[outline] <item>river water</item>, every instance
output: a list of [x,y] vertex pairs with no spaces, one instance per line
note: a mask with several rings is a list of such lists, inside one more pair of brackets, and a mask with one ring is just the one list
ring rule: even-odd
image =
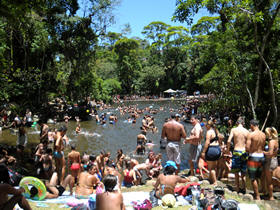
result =
[[[124,153],[133,157],[133,151],[135,150],[136,144],[136,138],[140,131],[141,123],[144,113],[137,120],[136,124],[132,124],[124,122],[129,115],[120,116],[116,108],[113,108],[102,111],[113,113],[118,116],[118,122],[114,125],[108,123],[105,125],[97,125],[95,120],[80,122],[82,132],[78,135],[75,134],[75,130],[77,123],[74,121],[69,121],[67,135],[70,139],[70,143],[74,142],[77,146],[77,150],[81,153],[86,152],[89,154],[93,154],[98,155],[101,150],[110,151],[112,158],[115,158],[118,149],[122,149]],[[164,120],[172,114],[169,110],[169,108],[174,108],[176,114],[176,109],[179,108],[182,101],[162,101],[152,102],[145,101],[141,102],[126,102],[126,105],[132,104],[130,105],[138,104],[139,109],[151,106],[158,109],[160,106],[164,107],[164,111],[161,111],[154,115],[155,119],[155,124],[158,128],[159,132],[154,134],[150,132],[147,133],[147,138],[152,140],[155,145],[153,149],[156,153],[161,152],[163,156],[163,162],[166,161],[166,154],[165,150],[160,149],[159,144],[162,127]],[[17,135],[9,130],[5,130],[0,133],[0,140],[1,144],[16,145]],[[27,128],[28,136],[28,143],[27,148],[35,147],[39,141],[39,125],[37,129],[33,128]],[[188,145],[182,145],[181,150],[182,169],[188,168],[187,157]],[[188,136],[192,127],[191,124],[183,123]],[[56,127],[57,128],[64,124],[63,122],[55,124],[49,124],[50,128]],[[142,161],[147,158],[147,155],[143,156],[134,156],[138,160]],[[66,149],[66,154],[70,150],[68,146]],[[103,112],[98,111],[98,115]]]

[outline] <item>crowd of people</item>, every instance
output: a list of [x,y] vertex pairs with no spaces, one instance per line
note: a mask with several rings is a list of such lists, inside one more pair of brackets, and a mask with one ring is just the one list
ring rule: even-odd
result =
[[[244,128],[245,122],[243,117],[239,117],[235,126],[231,130],[228,138],[225,142],[224,134],[220,133],[215,123],[215,119],[209,119],[205,124],[206,132],[204,144],[202,148],[203,130],[201,126],[205,123],[201,123],[196,115],[192,115],[190,121],[193,127],[188,138],[182,125],[176,117],[176,115],[172,115],[170,120],[164,124],[161,137],[167,139],[167,144],[166,149],[168,160],[173,160],[179,169],[181,161],[180,142],[182,138],[184,144],[190,144],[188,153],[189,157],[190,175],[195,175],[194,166],[196,165],[200,170],[200,174],[203,178],[203,171],[209,172],[209,179],[212,184],[217,186],[217,179],[224,177],[228,178],[229,172],[234,173],[236,189],[237,193],[246,193],[246,173],[252,183],[255,199],[260,200],[259,183],[261,183],[263,193],[267,195],[267,199],[274,200],[273,193],[273,185],[279,186],[279,175],[278,158],[279,147],[277,130],[273,127],[269,127],[265,129],[265,133],[260,130],[259,125],[259,121],[254,119],[250,121],[250,131]],[[241,186],[239,182],[241,177]]]
[[[217,179],[228,178],[230,173],[234,172],[236,191],[246,193],[246,173],[251,181],[256,199],[260,199],[258,179],[261,179],[261,187],[264,194],[268,194],[267,199],[273,200],[273,185],[280,185],[280,171],[277,158],[279,147],[277,130],[273,127],[266,128],[264,133],[259,128],[259,122],[255,120],[250,120],[250,130],[245,129],[245,121],[243,117],[238,118],[235,126],[231,123],[232,127],[228,129],[228,133],[222,133],[217,126],[217,120],[214,116],[206,118],[196,115],[198,102],[193,101],[188,105],[184,105],[177,110],[171,108],[168,110],[171,114],[170,118],[166,118],[161,131],[161,152],[156,154],[153,150],[154,142],[146,138],[147,133],[156,134],[159,130],[155,124],[155,114],[165,109],[165,107],[154,108],[150,106],[140,110],[137,106],[129,106],[119,105],[118,109],[120,118],[128,114],[127,122],[135,123],[143,115],[139,133],[136,138],[135,154],[144,156],[148,154],[146,161],[140,162],[135,158],[127,156],[120,148],[117,152],[116,158],[112,158],[110,151],[101,151],[98,155],[82,153],[76,150],[76,145],[69,142],[67,135],[69,117],[64,118],[65,124],[57,129],[50,129],[48,124],[40,120],[36,123],[40,126],[39,143],[33,153],[36,176],[43,180],[47,190],[46,198],[51,199],[62,195],[68,187],[70,191],[70,195],[75,194],[76,198],[88,198],[93,194],[97,194],[97,209],[123,209],[124,207],[121,191],[122,186],[130,187],[134,185],[141,185],[148,179],[155,179],[155,197],[160,198],[166,194],[174,194],[174,190],[177,183],[184,183],[189,181],[188,176],[198,176],[202,179],[208,178],[213,185],[217,185]],[[0,170],[4,172],[0,180],[0,189],[7,189],[7,193],[14,194],[14,200],[7,200],[5,192],[1,190],[5,195],[0,201],[0,206],[7,209],[13,204],[17,203],[24,209],[31,209],[22,194],[23,189],[13,190],[10,186],[6,173],[13,164],[23,164],[24,156],[24,150],[28,142],[24,124],[18,123],[18,134],[17,149],[14,157],[5,149],[1,147],[0,160]],[[97,123],[103,124],[109,121],[112,125],[118,121],[117,115],[112,114],[108,116],[104,114],[99,115],[95,112],[91,114],[95,117]],[[179,175],[182,155],[188,155],[189,173],[183,177]],[[188,118],[192,126],[191,133],[187,133],[182,120]],[[78,136],[82,128],[77,116],[77,127],[75,131]],[[182,151],[182,144],[189,144],[189,151]],[[105,201],[109,198],[113,203],[117,204],[117,208]],[[166,153],[167,159],[162,162],[162,153]],[[70,147],[70,152],[66,155],[65,148]],[[100,110],[107,109],[100,106]],[[37,192],[35,188],[33,195]]]

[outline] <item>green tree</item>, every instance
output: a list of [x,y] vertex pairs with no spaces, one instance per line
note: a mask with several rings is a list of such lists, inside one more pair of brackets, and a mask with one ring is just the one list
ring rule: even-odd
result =
[[134,88],[133,87],[134,80],[137,78],[137,73],[141,71],[142,66],[139,57],[139,42],[133,39],[124,38],[117,41],[114,48],[115,53],[118,55],[117,63],[118,67],[118,73],[120,82],[121,80],[123,92],[127,94],[131,94]]

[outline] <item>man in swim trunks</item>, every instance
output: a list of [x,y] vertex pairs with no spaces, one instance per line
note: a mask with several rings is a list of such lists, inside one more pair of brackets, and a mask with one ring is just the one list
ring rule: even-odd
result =
[[137,144],[135,152],[135,154],[143,154],[141,155],[145,154],[145,144],[147,143],[146,132],[147,134],[146,130],[144,130],[142,129],[140,134],[137,135]]
[[263,165],[265,160],[263,151],[264,151],[266,135],[263,132],[259,130],[259,124],[258,120],[251,120],[250,123],[250,127],[252,131],[248,135],[246,145],[246,150],[249,154],[249,157],[247,163],[248,170],[248,174],[252,184],[256,200],[260,200],[260,196],[258,188],[258,184],[257,179],[260,179],[261,177]]
[[176,121],[175,119],[175,115],[171,115],[171,120],[165,123],[163,126],[161,137],[161,139],[167,138],[167,144],[166,149],[168,160],[171,160],[175,162],[177,166],[176,174],[178,174],[178,173],[180,169],[180,165],[181,161],[180,156],[180,144],[181,138],[186,138],[186,133],[183,125]]
[[63,154],[64,147],[63,138],[67,131],[67,127],[65,126],[61,126],[63,127],[59,128],[54,139],[54,153],[53,155],[55,160],[56,168],[56,172],[57,172],[59,177],[60,183],[62,183],[64,178],[66,165],[65,163],[64,152]]
[[99,179],[98,179],[96,175],[97,169],[96,165],[90,164],[87,166],[87,170],[89,171],[85,171],[81,173],[80,174],[78,184],[76,187],[76,189],[75,193],[77,198],[88,198],[88,196],[94,193],[95,193],[95,188],[96,190],[97,186],[101,184]]
[[[235,173],[235,179],[236,191],[239,192],[246,193],[246,189],[245,180],[247,168],[247,154],[245,150],[246,142],[249,132],[246,128],[242,127],[244,126],[244,119],[240,117],[236,122],[237,126],[236,128],[232,128],[227,143],[227,154],[230,154],[231,141],[234,139],[234,149],[232,159],[232,165],[231,172]],[[239,184],[239,172],[241,172],[241,175],[242,183],[241,185],[242,187],[240,191]]]
[[71,146],[71,151],[68,155],[68,167],[70,168],[71,174],[75,179],[75,182],[77,182],[77,178],[80,172],[81,161],[80,154],[77,150],[76,152],[76,146],[77,145],[73,144]]
[[201,143],[203,130],[202,129],[197,116],[196,115],[192,115],[190,121],[193,126],[190,135],[184,142],[184,143],[188,143],[190,144],[189,151],[189,160],[188,160],[190,167],[190,175],[193,176],[194,176],[194,167],[196,163],[197,165],[200,156],[201,150],[202,152],[202,147]]

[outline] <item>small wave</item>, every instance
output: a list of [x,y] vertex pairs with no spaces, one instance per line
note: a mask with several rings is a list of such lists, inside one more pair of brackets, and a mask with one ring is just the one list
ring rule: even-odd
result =
[[27,133],[29,134],[40,134],[40,131],[31,131],[29,132]]
[[92,136],[101,137],[101,135],[97,133],[93,132],[93,133],[87,131],[83,131],[79,133],[86,136]]

